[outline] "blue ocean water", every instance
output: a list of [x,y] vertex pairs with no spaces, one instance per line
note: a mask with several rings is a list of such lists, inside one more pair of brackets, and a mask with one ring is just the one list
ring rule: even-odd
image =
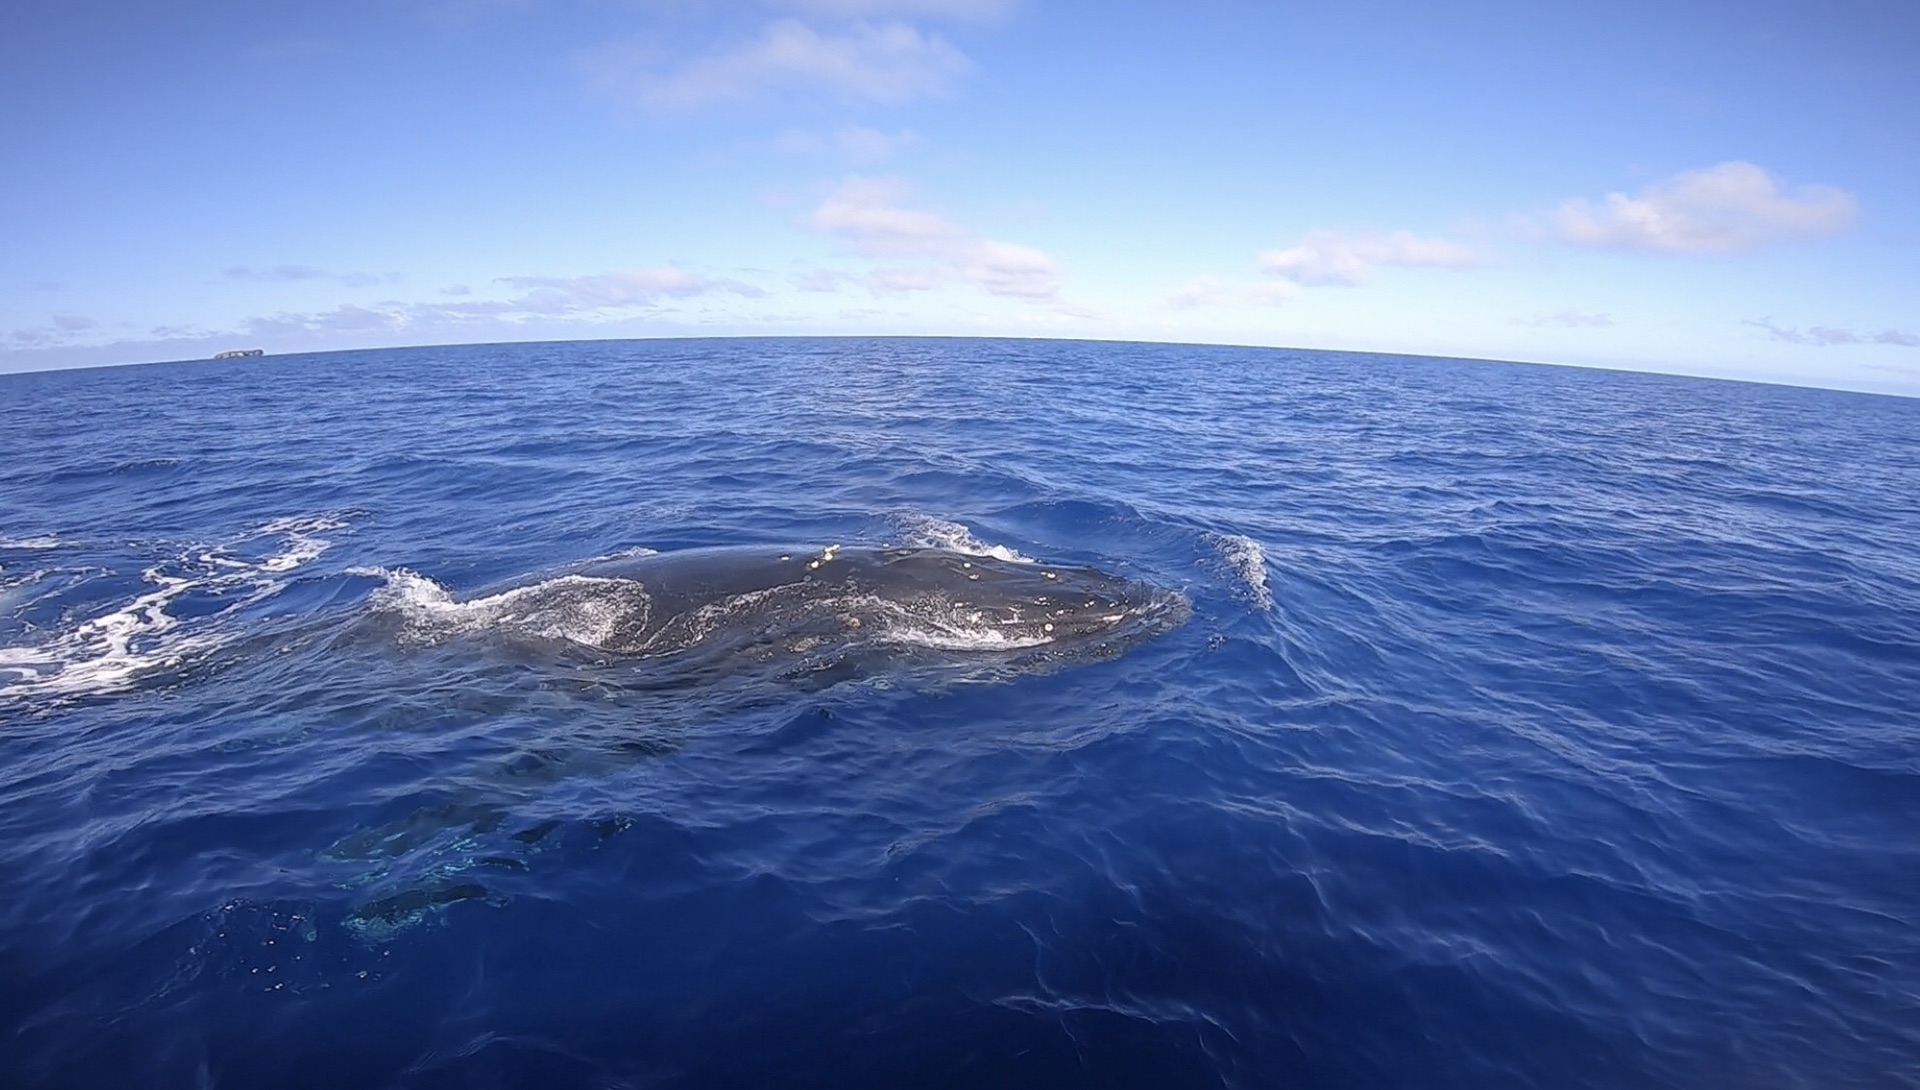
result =
[[[1645,375],[1362,354],[1063,342],[827,339],[544,344],[364,352],[0,377],[0,1085],[64,1087],[1920,1087],[1920,401]],[[1101,654],[1036,661],[954,644],[932,668],[659,677],[635,657],[598,651],[594,595],[524,609],[593,562],[704,546],[935,546],[991,562],[1099,568],[1181,600],[1185,622]]]

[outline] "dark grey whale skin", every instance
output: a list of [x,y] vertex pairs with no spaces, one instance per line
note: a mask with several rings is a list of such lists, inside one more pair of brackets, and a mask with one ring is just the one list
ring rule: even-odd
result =
[[[580,671],[544,674],[549,683],[605,699],[612,693],[633,709],[632,722],[582,738],[567,725],[564,739],[522,754],[495,782],[496,789],[518,791],[588,768],[607,767],[676,751],[690,727],[759,703],[783,703],[794,693],[877,676],[910,686],[1003,681],[1115,656],[1186,621],[1190,608],[1184,596],[1090,568],[1014,562],[934,548],[797,546],[704,548],[598,561],[520,587],[533,593],[515,606],[539,624],[522,629],[510,621],[492,633],[547,669],[563,665]],[[391,858],[451,828],[470,827],[480,836],[502,820],[509,808],[483,793],[417,812],[402,821],[341,839],[326,854],[342,860]],[[354,925],[379,931],[438,905],[487,894],[476,882],[416,887],[361,905],[353,914]],[[589,644],[542,634],[555,614],[571,611],[618,618],[610,634]],[[942,622],[956,622],[970,638],[989,628],[1006,636],[1006,647],[966,638],[946,647],[898,639],[900,624],[938,635]],[[537,826],[522,842],[530,845],[547,831]]]
[[594,562],[575,571],[585,577],[632,581],[643,592],[602,651],[632,654],[669,654],[703,642],[785,644],[790,651],[808,650],[829,637],[881,638],[904,627],[997,632],[1010,646],[1065,645],[1145,626],[1157,631],[1184,619],[1184,599],[1097,569],[1009,561],[937,548],[796,546],[704,548]]

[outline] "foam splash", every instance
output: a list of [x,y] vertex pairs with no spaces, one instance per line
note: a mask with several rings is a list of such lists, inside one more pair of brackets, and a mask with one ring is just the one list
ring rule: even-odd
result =
[[60,548],[69,544],[53,536],[39,536],[28,538],[0,538],[0,550],[39,551],[47,551]]
[[280,551],[261,562],[262,570],[275,573],[290,571],[320,557],[331,545],[331,541],[317,536],[322,533],[343,530],[348,525],[343,519],[328,516],[320,518],[275,520],[262,527],[258,534],[281,537],[284,545]]
[[349,574],[381,578],[385,585],[374,595],[373,608],[398,614],[404,625],[404,637],[414,642],[431,644],[478,632],[502,631],[604,649],[614,644],[623,625],[632,623],[637,609],[644,620],[645,596],[638,584],[626,579],[568,575],[470,600],[457,600],[445,586],[410,569],[349,568]]
[[1270,611],[1275,605],[1267,583],[1267,561],[1263,550],[1257,542],[1247,536],[1210,533],[1205,536],[1215,549],[1223,562],[1239,577],[1253,601],[1263,610]]
[[921,515],[907,515],[896,520],[905,545],[923,548],[938,548],[970,555],[990,557],[1010,562],[1032,564],[1034,560],[1009,547],[980,541],[965,525],[952,521]]
[[[0,648],[0,698],[67,697],[115,692],[133,687],[142,677],[179,666],[228,642],[219,620],[277,594],[286,586],[282,576],[320,557],[332,543],[319,534],[345,528],[348,523],[336,516],[279,519],[224,542],[143,569],[141,579],[152,587],[124,602],[107,606],[41,642]],[[220,609],[184,621],[168,610],[187,594],[225,601]],[[7,587],[8,604],[47,573],[39,572],[29,581]]]

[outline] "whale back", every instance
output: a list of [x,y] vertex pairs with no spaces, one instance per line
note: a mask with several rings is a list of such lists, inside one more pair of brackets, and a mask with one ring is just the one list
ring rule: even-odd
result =
[[1128,624],[1168,610],[1168,597],[1138,583],[1093,569],[1023,563],[932,548],[711,548],[627,558],[587,565],[579,575],[622,585],[605,588],[608,597],[626,596],[626,614],[589,645],[612,654],[650,656],[679,654],[703,647],[736,651],[755,649],[769,656],[815,652],[828,644],[988,653],[1061,646],[1090,637],[1116,634]]

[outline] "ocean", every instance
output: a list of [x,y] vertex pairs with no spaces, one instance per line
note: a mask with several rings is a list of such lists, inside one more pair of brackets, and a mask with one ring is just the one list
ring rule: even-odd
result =
[[[470,346],[304,355],[0,376],[0,1077],[6,1087],[1188,1087],[1879,1088],[1920,1086],[1920,400],[1638,374],[1446,359],[1222,347],[972,339],[741,339]],[[1095,630],[1013,628],[999,600],[1039,578],[1083,615],[1106,590]],[[805,562],[853,580],[830,602],[817,576],[721,591],[714,575],[670,603],[661,571],[755,573]]]

